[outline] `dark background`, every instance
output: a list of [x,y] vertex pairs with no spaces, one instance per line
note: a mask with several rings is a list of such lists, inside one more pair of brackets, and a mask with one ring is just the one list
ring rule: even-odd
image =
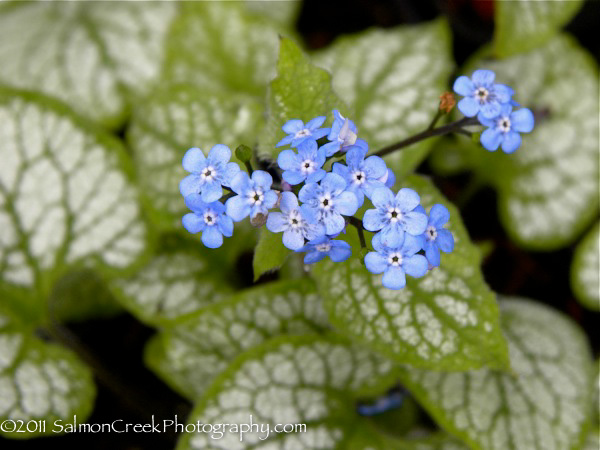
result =
[[[574,246],[557,251],[540,253],[522,250],[510,241],[498,221],[496,195],[492,189],[484,188],[467,198],[463,194],[470,178],[468,174],[443,178],[434,176],[426,162],[419,167],[418,172],[432,176],[436,184],[450,200],[460,205],[463,219],[473,240],[491,245],[491,251],[483,262],[483,272],[491,289],[501,294],[529,297],[547,303],[568,314],[584,328],[588,335],[595,355],[600,351],[600,314],[582,308],[576,300],[570,286],[569,275]],[[143,365],[142,356],[145,343],[155,331],[139,323],[134,317],[124,313],[113,318],[93,320],[69,325],[70,338],[79,345],[97,375],[98,395],[93,413],[87,423],[109,423],[117,419],[133,423],[149,423],[153,413],[157,421],[172,419],[177,413],[179,421],[184,423],[191,406],[188,401],[175,394]],[[352,0],[343,1],[305,0],[296,26],[309,49],[323,48],[341,34],[356,32],[374,26],[385,28],[431,20],[441,15],[447,16],[452,27],[454,56],[459,67],[476,49],[492,39],[494,2],[478,0]],[[173,449],[176,443],[176,434],[125,434],[103,433],[42,438],[26,441],[0,440],[1,449],[25,449],[44,448],[54,445],[63,449]],[[600,22],[600,2],[590,0],[566,28],[598,61],[600,53],[598,26]],[[252,267],[241,262],[240,267]]]

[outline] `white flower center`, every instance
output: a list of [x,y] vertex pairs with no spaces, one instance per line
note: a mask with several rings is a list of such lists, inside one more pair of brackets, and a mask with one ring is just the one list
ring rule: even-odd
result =
[[303,226],[303,221],[299,211],[295,210],[292,210],[287,217],[289,230],[290,229],[295,230],[300,230]]
[[295,134],[295,138],[310,136],[312,135],[311,131],[308,129],[302,129]]
[[503,117],[499,119],[497,123],[500,130],[505,133],[509,132],[511,128],[511,122],[509,118],[510,117]]
[[264,198],[264,194],[261,189],[257,189],[249,191],[248,196],[248,200],[250,204],[255,205],[259,205],[263,202]]
[[393,252],[388,255],[388,262],[391,266],[395,266],[395,267],[403,265],[402,264],[403,258],[401,253],[399,252]]
[[217,172],[213,166],[208,166],[202,171],[201,178],[201,179],[208,182],[212,181],[216,178],[217,174]]
[[401,211],[398,208],[394,207],[389,207],[386,216],[391,223],[395,223],[402,219],[403,216]]
[[324,242],[326,243],[319,244],[314,247],[320,252],[329,252],[331,249],[331,243],[329,242]]
[[302,173],[309,174],[313,173],[314,172],[316,168],[316,164],[314,161],[307,159],[308,160],[304,160],[301,164],[301,169]]
[[357,170],[356,171],[352,173],[352,180],[354,184],[361,185],[365,183],[366,179],[366,175],[363,171]]
[[428,226],[425,233],[426,239],[430,241],[434,241],[437,237],[438,234],[437,231],[435,227],[430,225],[431,226]]
[[216,224],[217,220],[217,216],[214,212],[209,210],[204,213],[204,221],[208,226],[212,226]]
[[321,209],[325,211],[330,211],[333,205],[333,202],[329,193],[324,193],[319,199],[319,204]]
[[488,99],[489,93],[487,89],[483,87],[479,87],[475,90],[474,94],[475,98],[481,103],[484,103]]

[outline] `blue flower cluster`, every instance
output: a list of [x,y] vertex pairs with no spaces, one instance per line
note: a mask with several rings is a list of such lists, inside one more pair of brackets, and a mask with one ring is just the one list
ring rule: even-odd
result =
[[521,145],[521,138],[520,133],[528,133],[532,131],[534,126],[534,117],[531,111],[525,107],[514,112],[512,107],[519,106],[512,98],[514,92],[512,88],[502,84],[495,83],[495,73],[490,70],[475,70],[470,78],[463,76],[456,78],[453,88],[454,92],[464,97],[458,102],[458,109],[467,117],[476,117],[483,126],[488,127],[481,135],[480,141],[487,150],[494,151],[501,147],[505,153],[513,153]]
[[[215,145],[206,157],[199,148],[188,149],[183,160],[183,168],[191,173],[180,182],[180,191],[192,212],[183,216],[183,225],[190,233],[202,233],[202,241],[207,247],[216,248],[222,246],[223,238],[232,236],[233,224],[249,216],[255,223],[264,223],[269,231],[282,234],[283,245],[291,250],[305,253],[304,262],[309,265],[328,257],[335,262],[346,261],[353,252],[348,243],[337,238],[350,223],[358,228],[362,236],[364,230],[376,233],[372,239],[373,252],[367,253],[364,262],[370,272],[383,275],[383,285],[391,289],[402,289],[406,283],[406,275],[420,277],[440,263],[440,252],[451,252],[453,248],[453,235],[443,227],[449,218],[448,210],[442,205],[434,205],[428,216],[420,203],[420,196],[412,189],[402,188],[395,195],[390,188],[395,184],[395,176],[380,156],[367,156],[368,144],[358,137],[355,124],[335,110],[332,128],[321,128],[327,118],[320,116],[305,123],[297,119],[289,120],[282,128],[287,134],[276,146],[291,146],[280,152],[277,161],[282,173],[282,188],[273,189],[273,177],[265,171],[255,170],[249,175],[231,161],[231,150],[223,145]],[[375,207],[366,211],[363,220],[353,217],[364,203],[366,197]],[[334,157],[339,159],[331,165],[325,164]],[[320,146],[317,141],[326,137],[327,142]],[[223,199],[223,189],[230,192]],[[332,167],[328,173],[324,167]]]

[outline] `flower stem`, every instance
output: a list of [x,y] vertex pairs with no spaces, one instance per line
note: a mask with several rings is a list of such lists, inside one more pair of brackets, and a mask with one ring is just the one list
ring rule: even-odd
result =
[[[454,132],[469,135],[471,134],[462,128],[466,126],[475,125],[479,123],[476,117],[470,118],[464,118],[449,124],[434,128],[430,125],[426,130],[401,141],[381,149],[373,154],[381,157],[431,137],[444,135]],[[437,119],[433,118],[432,125],[435,126]]]
[[356,228],[357,230],[361,246],[361,248],[366,248],[366,242],[364,234],[362,221],[355,217],[347,217],[348,221],[348,223]]
[[253,172],[253,169],[252,165],[250,161],[245,161],[247,162],[244,162],[246,168],[249,176],[251,176]]

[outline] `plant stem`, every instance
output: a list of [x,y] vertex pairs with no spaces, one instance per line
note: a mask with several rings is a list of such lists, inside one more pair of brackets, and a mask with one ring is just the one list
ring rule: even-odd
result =
[[253,172],[253,168],[250,161],[247,161],[244,163],[246,168],[248,172],[248,175],[251,176]]
[[470,135],[468,131],[463,129],[462,127],[479,124],[477,118],[468,118],[466,117],[455,122],[432,129],[431,125],[435,126],[437,119],[435,118],[427,129],[422,132],[396,143],[381,149],[373,154],[381,157],[431,137],[444,135],[454,132]]
[[347,217],[348,221],[348,223],[356,228],[357,230],[361,246],[361,248],[366,248],[366,241],[364,235],[363,226],[362,221],[355,217]]

